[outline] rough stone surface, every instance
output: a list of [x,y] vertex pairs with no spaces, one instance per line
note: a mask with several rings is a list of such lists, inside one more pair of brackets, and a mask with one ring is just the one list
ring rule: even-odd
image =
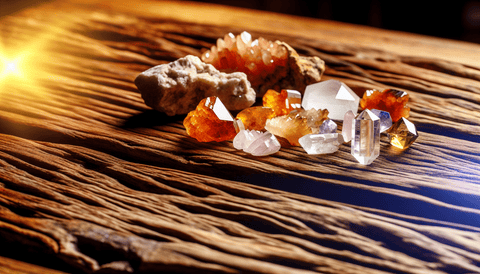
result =
[[185,114],[194,109],[201,100],[207,97],[213,96],[217,96],[229,110],[241,110],[250,106],[255,102],[256,95],[244,73],[238,72],[228,74],[219,71],[209,64],[204,63],[196,56],[189,55],[168,64],[161,65],[153,67],[143,72],[135,78],[135,83],[142,95],[142,97],[147,105],[170,116],[181,114]]

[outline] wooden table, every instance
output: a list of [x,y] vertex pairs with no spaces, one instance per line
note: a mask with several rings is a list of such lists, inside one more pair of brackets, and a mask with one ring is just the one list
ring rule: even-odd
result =
[[[3,74],[0,89],[0,257],[0,273],[46,273],[45,267],[67,272],[123,273],[138,272],[245,273],[476,273],[480,272],[480,46],[472,44],[352,25],[221,6],[181,2],[126,0],[64,0],[47,3],[0,19],[0,52],[11,60],[9,76]],[[245,30],[258,37],[287,42],[302,55],[317,56],[325,60],[327,68],[322,79],[339,79],[361,96],[366,89],[398,88],[410,93],[411,120],[419,132],[419,137],[412,147],[402,152],[390,147],[386,138],[382,136],[380,156],[369,167],[357,164],[346,143],[335,154],[320,156],[308,155],[299,147],[284,148],[270,157],[253,157],[233,148],[232,142],[199,143],[186,135],[181,116],[169,117],[147,108],[133,82],[138,73],[155,65],[166,63],[189,54],[199,55],[227,33],[237,34]]]

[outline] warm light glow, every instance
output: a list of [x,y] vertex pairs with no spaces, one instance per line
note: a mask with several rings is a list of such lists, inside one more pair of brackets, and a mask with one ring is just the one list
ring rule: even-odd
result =
[[9,58],[4,56],[0,56],[0,82],[1,82],[9,78],[15,78],[19,79],[23,78],[23,75],[21,63],[22,59],[21,57],[17,57],[12,59]]

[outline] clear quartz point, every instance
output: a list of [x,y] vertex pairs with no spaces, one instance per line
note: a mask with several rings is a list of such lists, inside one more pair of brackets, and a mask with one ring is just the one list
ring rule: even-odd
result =
[[304,95],[302,102],[302,106],[306,111],[312,108],[319,109],[327,109],[329,112],[328,118],[342,121],[346,112],[350,110],[355,114],[357,113],[360,99],[347,85],[342,82],[335,80],[328,80],[307,86]]
[[380,149],[380,118],[371,111],[366,109],[356,117],[353,121],[353,134],[351,142],[351,153],[356,159],[360,164],[367,165],[371,164],[379,155]]
[[267,131],[263,132],[252,130],[240,130],[233,140],[233,144],[236,149],[242,150],[255,156],[264,156],[272,154],[277,152],[280,150],[281,146],[279,142],[274,135]]
[[372,109],[371,111],[377,116],[380,118],[380,133],[387,131],[392,125],[392,120],[389,112],[376,109]]
[[342,128],[342,133],[343,139],[346,143],[347,142],[351,141],[353,132],[353,126],[352,128],[353,121],[355,118],[355,114],[350,110],[345,113]]
[[333,121],[329,119],[326,119],[320,126],[318,134],[336,133],[337,129],[337,124]]
[[308,154],[327,154],[336,152],[339,148],[340,143],[339,142],[338,133],[329,133],[325,134],[308,134],[300,138],[299,141],[300,144]]

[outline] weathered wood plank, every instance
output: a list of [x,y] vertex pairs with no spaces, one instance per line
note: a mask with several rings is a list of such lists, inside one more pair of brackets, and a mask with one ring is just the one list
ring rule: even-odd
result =
[[[365,28],[362,33],[349,25],[204,5],[146,1],[123,5],[119,2],[84,0],[80,4],[66,1],[50,3],[0,20],[1,49],[25,54],[26,65],[35,69],[25,70],[24,80],[4,81],[0,84],[0,237],[6,243],[42,253],[48,258],[60,260],[82,272],[117,273],[160,271],[203,273],[431,273],[480,272],[479,226],[480,168],[480,69],[473,60],[480,60],[480,46]],[[327,69],[323,79],[340,79],[361,95],[366,89],[395,87],[405,90],[411,95],[411,119],[420,131],[420,137],[411,148],[403,152],[394,149],[382,138],[381,156],[370,166],[357,165],[347,144],[330,156],[309,156],[299,147],[288,147],[269,157],[253,157],[234,149],[231,142],[199,143],[187,136],[182,124],[183,116],[169,117],[146,108],[133,82],[138,73],[154,65],[168,62],[189,54],[198,55],[226,33],[244,30],[258,36],[286,41],[304,55],[317,55],[326,61]],[[235,15],[223,17],[224,11]],[[184,12],[171,13],[181,7]]]

